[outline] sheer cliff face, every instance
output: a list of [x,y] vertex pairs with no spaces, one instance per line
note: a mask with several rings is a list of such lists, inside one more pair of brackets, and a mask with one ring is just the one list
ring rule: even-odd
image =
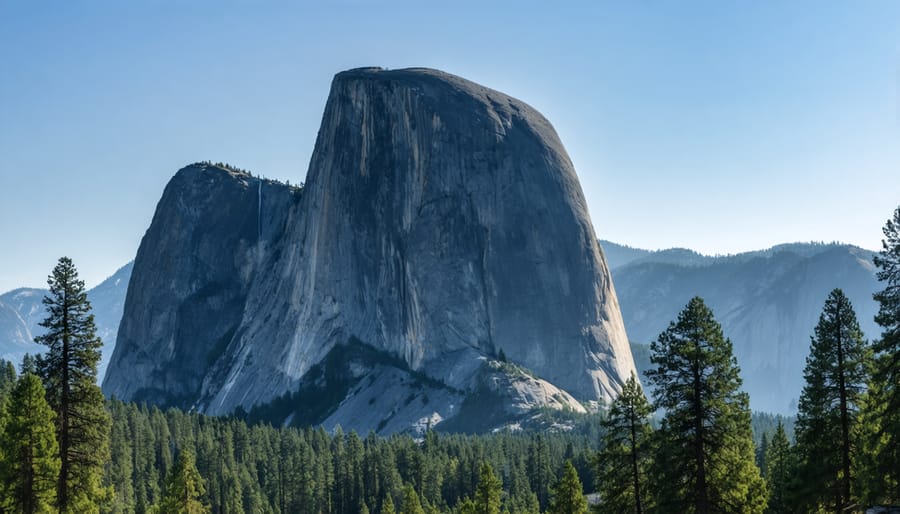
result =
[[[289,187],[211,166],[193,165],[180,170],[166,187],[151,224],[140,245],[129,284],[117,342],[123,347],[114,351],[103,385],[107,394],[123,399],[189,407],[197,400],[204,378],[227,351],[240,326],[250,285],[259,274],[264,257],[283,233],[285,220],[293,201]],[[260,191],[264,192],[265,204],[260,204]]]
[[[140,250],[132,281],[116,352],[104,387],[107,392],[127,399],[143,388],[172,392],[173,387],[207,413],[222,413],[264,401],[289,389],[334,346],[352,338],[403,358],[410,367],[459,390],[472,389],[485,356],[503,354],[582,400],[609,399],[634,368],[614,290],[594,233],[574,169],[550,123],[527,104],[454,76],[426,69],[399,70],[359,69],[335,76],[302,197],[281,203],[278,212],[262,212],[261,223],[284,228],[261,241],[254,237],[257,201],[246,178],[209,169],[190,172],[235,184],[233,198],[208,191],[172,225],[164,221],[179,205],[172,198],[183,194],[178,175],[170,184]],[[206,335],[179,333],[178,313],[185,309],[200,309],[190,320],[212,320]],[[198,288],[207,283],[222,284],[213,300],[203,300]],[[152,357],[131,368],[127,356],[142,352]],[[166,363],[176,361],[188,368],[169,372]],[[252,228],[231,226],[240,219]],[[202,242],[212,245],[207,255]]]

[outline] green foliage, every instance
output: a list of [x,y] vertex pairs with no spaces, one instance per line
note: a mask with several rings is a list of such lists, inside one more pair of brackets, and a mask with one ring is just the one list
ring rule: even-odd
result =
[[45,391],[39,378],[32,374],[25,374],[18,381],[10,396],[3,429],[0,433],[0,498],[0,510],[7,512],[19,512],[27,514],[53,512],[56,498],[56,489],[60,466],[54,421],[55,416],[45,398]]
[[754,411],[751,416],[751,424],[754,441],[758,448],[762,443],[762,439],[765,434],[771,442],[772,436],[776,430],[778,425],[782,425],[782,427],[786,433],[789,440],[793,440],[794,426],[797,419],[793,416],[787,416],[762,412]]
[[870,355],[851,304],[839,288],[829,294],[812,338],[810,352],[804,372],[806,383],[801,394],[795,432],[799,462],[799,474],[804,477],[799,493],[800,506],[813,510],[821,506],[841,511],[853,508],[858,498],[851,489],[856,470],[853,462],[858,445],[859,410],[867,384]]
[[403,499],[401,511],[401,514],[425,514],[425,513],[418,495],[411,483],[404,486],[403,493]]
[[37,365],[38,365],[37,358],[29,353],[26,353],[23,358],[20,368],[21,374],[31,373],[36,375],[39,373]]
[[597,459],[598,473],[598,486],[601,499],[597,512],[610,514],[626,512],[642,513],[652,508],[650,500],[648,478],[651,454],[651,442],[652,432],[649,421],[652,410],[635,376],[628,379],[619,396],[612,402],[607,417],[602,423],[605,431],[602,441],[602,447]]
[[2,404],[9,396],[12,391],[16,386],[17,378],[15,367],[12,362],[0,359],[0,404]]
[[874,363],[871,384],[865,404],[864,421],[864,451],[858,460],[862,466],[861,492],[870,504],[900,504],[900,206],[883,228],[882,251],[874,258],[878,270],[877,276],[885,288],[873,296],[880,306],[875,320],[882,328],[881,338],[872,344],[876,355]]
[[210,512],[209,507],[203,503],[202,498],[205,493],[204,482],[197,469],[193,453],[186,449],[181,451],[175,464],[168,476],[165,495],[157,511],[168,514],[205,514]]
[[249,177],[258,179],[277,184],[282,184],[288,186],[293,193],[297,194],[302,192],[304,185],[303,181],[296,185],[292,185],[289,180],[283,182],[279,180],[271,179],[266,178],[260,175],[254,175],[252,171],[235,166],[229,163],[219,162],[213,162],[210,160],[204,160],[194,163],[194,165],[213,167],[215,167],[232,172],[246,175]]
[[764,457],[769,498],[767,512],[776,513],[784,513],[791,512],[792,506],[790,499],[790,491],[792,480],[796,471],[794,455],[783,425],[779,423],[770,442],[767,446]]
[[552,487],[550,506],[547,513],[554,514],[586,514],[588,509],[587,500],[584,494],[582,484],[575,469],[570,461],[567,460],[564,465],[564,469],[563,474],[557,482]]
[[489,463],[485,462],[481,464],[478,483],[474,497],[474,514],[500,514],[500,499],[502,488],[502,483],[494,473],[493,469]]
[[756,448],[755,460],[756,464],[760,471],[760,473],[763,478],[767,478],[767,463],[766,458],[768,451],[769,443],[768,434],[764,433],[762,437],[761,442]]
[[549,504],[550,495],[549,486],[552,482],[554,474],[551,458],[549,452],[548,442],[546,437],[539,435],[534,438],[528,449],[527,467],[526,467],[531,488],[537,495],[540,507],[543,509]]
[[651,346],[654,367],[647,374],[653,388],[655,407],[665,409],[665,416],[659,430],[654,461],[655,491],[659,512],[697,513],[726,512],[756,513],[764,511],[767,495],[764,483],[755,464],[747,394],[740,391],[741,379],[730,341],[725,338],[711,310],[696,296]]
[[501,507],[518,513],[537,513],[538,501],[528,477],[529,455],[539,455],[540,467],[547,468],[550,484],[564,461],[569,457],[585,484],[594,480],[589,457],[596,452],[596,438],[577,432],[551,434],[503,433],[476,436],[427,432],[420,441],[405,435],[385,438],[370,434],[362,440],[355,432],[329,434],[320,428],[276,428],[269,425],[248,425],[239,419],[211,417],[112,401],[107,404],[113,418],[112,459],[105,469],[104,484],[115,487],[115,496],[109,511],[142,514],[161,502],[166,490],[166,479],[173,467],[173,447],[193,451],[198,471],[206,482],[205,500],[213,512],[262,512],[267,513],[356,512],[364,503],[371,512],[381,512],[385,499],[390,497],[397,512],[404,509],[403,497],[412,486],[425,513],[459,511],[465,498],[475,498],[483,463],[489,463],[494,472]]
[[390,496],[387,496],[382,503],[381,514],[395,514],[395,509],[393,501]]
[[103,468],[109,457],[109,416],[104,407],[104,399],[96,380],[102,342],[97,336],[94,319],[84,286],[71,259],[62,257],[48,279],[49,293],[42,301],[49,315],[40,324],[47,332],[34,340],[46,346],[48,351],[37,359],[37,368],[46,389],[48,402],[57,415],[56,432],[60,455],[60,470],[57,488],[57,506],[62,513],[74,512],[83,513],[98,512],[110,492],[100,487]]

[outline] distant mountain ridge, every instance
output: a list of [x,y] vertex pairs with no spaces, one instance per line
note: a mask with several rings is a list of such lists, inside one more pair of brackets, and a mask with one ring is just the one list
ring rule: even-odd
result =
[[806,257],[811,257],[833,247],[848,248],[868,254],[869,262],[876,252],[848,244],[837,242],[826,243],[822,242],[803,242],[783,243],[764,249],[728,254],[707,255],[687,248],[678,247],[656,250],[648,250],[624,245],[601,239],[599,242],[605,251],[607,260],[611,269],[637,263],[665,263],[683,266],[705,266],[727,262],[745,262],[754,258],[771,256],[778,253],[787,252],[794,253]]
[[862,329],[868,339],[876,338],[880,332],[873,319],[877,306],[871,295],[881,288],[875,276],[874,252],[851,245],[836,243],[789,243],[762,250],[722,256],[707,256],[685,249],[651,251],[628,247],[607,241],[600,241],[609,263],[629,339],[633,342],[646,344],[652,341],[665,329],[691,297],[701,295],[714,311],[727,336],[731,338],[753,409],[779,413],[792,413],[803,383],[803,370],[811,336],[828,292],[837,287],[841,287],[853,303]]
[[[45,289],[33,288],[19,288],[0,295],[0,357],[18,363],[26,353],[34,354],[43,352],[43,347],[34,343],[34,337],[43,333],[43,328],[38,325],[47,316],[41,299],[49,292]],[[98,379],[102,380],[114,348],[119,324],[123,310],[125,297],[133,266],[131,261],[88,292],[99,336],[103,342],[101,360],[98,366]]]

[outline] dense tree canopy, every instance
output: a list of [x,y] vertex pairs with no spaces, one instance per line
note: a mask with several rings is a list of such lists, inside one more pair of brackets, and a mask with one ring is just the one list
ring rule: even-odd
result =
[[[47,332],[37,340],[48,348],[46,354],[22,362],[23,377],[17,379],[14,365],[0,361],[0,510],[20,512],[203,513],[485,513],[584,513],[588,507],[582,484],[597,484],[601,512],[757,513],[784,512],[860,506],[854,495],[862,495],[871,502],[894,502],[900,495],[897,449],[897,337],[900,320],[900,208],[884,230],[888,238],[878,263],[887,289],[875,296],[881,303],[878,320],[886,330],[875,346],[878,357],[868,386],[870,356],[849,303],[838,290],[830,296],[813,339],[797,432],[798,446],[790,447],[793,420],[765,414],[751,416],[730,343],[701,298],[694,298],[651,347],[653,404],[648,403],[636,377],[631,377],[607,411],[586,416],[546,411],[539,414],[564,430],[541,433],[502,432],[477,436],[441,434],[429,429],[419,438],[402,435],[387,438],[319,428],[277,428],[236,418],[213,418],[185,412],[104,400],[96,383],[99,343],[84,288],[70,260],[62,258],[49,279]],[[655,408],[664,416],[655,432],[649,421]],[[825,495],[809,501],[810,484]],[[768,490],[758,468],[765,469]]]
[[60,464],[54,424],[55,415],[46,401],[44,388],[39,378],[32,374],[25,374],[18,381],[10,395],[0,436],[0,487],[2,491],[0,505],[2,512],[19,512],[27,514],[50,512],[54,508]]

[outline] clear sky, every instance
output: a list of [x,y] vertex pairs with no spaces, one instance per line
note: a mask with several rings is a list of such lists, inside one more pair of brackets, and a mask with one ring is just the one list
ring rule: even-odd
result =
[[333,74],[347,68],[373,65],[391,68],[425,66],[443,69],[518,97],[542,111],[555,126],[575,163],[599,237],[644,248],[689,247],[707,253],[730,253],[794,241],[837,240],[878,249],[883,224],[900,200],[900,2],[694,2],[672,1],[636,2],[316,2],[317,7],[293,2],[137,1],[35,2],[0,0],[0,292],[19,286],[41,286],[59,255],[71,255],[90,287],[133,258],[167,180],[183,165],[200,160],[226,161],[272,178],[303,181]]

